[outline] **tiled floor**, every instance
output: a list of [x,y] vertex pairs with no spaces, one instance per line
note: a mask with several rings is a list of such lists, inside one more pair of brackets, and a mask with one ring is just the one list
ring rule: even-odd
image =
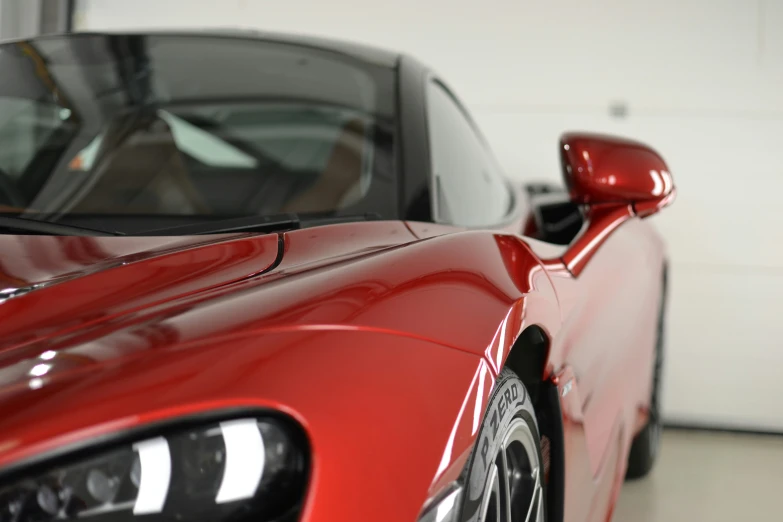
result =
[[625,483],[614,517],[614,522],[692,522],[783,521],[783,437],[680,431],[665,431],[663,438],[663,444],[656,467],[648,478]]

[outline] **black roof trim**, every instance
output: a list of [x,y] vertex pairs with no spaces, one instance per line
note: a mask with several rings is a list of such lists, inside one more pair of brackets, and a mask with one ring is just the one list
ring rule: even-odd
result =
[[69,33],[49,34],[31,38],[9,39],[0,41],[0,43],[8,43],[28,41],[32,42],[55,38],[74,36],[94,35],[98,36],[117,35],[135,36],[139,35],[160,36],[184,36],[214,38],[231,38],[263,41],[288,44],[320,49],[340,54],[381,67],[393,68],[397,66],[400,57],[399,53],[368,45],[324,37],[265,31],[238,29],[205,28],[199,29],[150,30],[138,31],[80,31]]

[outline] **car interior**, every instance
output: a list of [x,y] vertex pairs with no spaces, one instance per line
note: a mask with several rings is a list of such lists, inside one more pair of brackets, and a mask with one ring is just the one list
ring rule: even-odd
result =
[[585,222],[583,212],[580,206],[572,201],[567,192],[561,186],[545,183],[534,183],[526,186],[532,209],[533,226],[530,232],[536,238],[551,243],[562,245],[569,245],[583,228]]
[[[277,141],[258,139],[253,142],[237,137],[233,130],[193,113],[156,110],[119,115],[89,146],[72,158],[67,158],[71,177],[81,176],[83,181],[66,184],[58,197],[57,211],[81,215],[116,214],[203,216],[221,217],[251,214],[306,213],[331,212],[350,207],[366,194],[372,177],[373,144],[371,140],[372,124],[359,117],[346,117],[341,121],[306,122],[293,129],[280,128],[291,124],[284,121],[277,125],[255,126],[245,125],[244,130],[274,136]],[[22,204],[46,209],[47,202],[34,197]],[[3,183],[15,183],[13,176],[3,176]],[[299,158],[299,165],[288,161],[288,157]],[[303,152],[310,160],[302,163]]]

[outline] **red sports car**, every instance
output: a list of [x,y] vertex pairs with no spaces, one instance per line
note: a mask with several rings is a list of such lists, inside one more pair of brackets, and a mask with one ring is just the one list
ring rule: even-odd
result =
[[334,41],[266,34],[81,34],[10,42],[0,49],[0,521],[305,522],[605,521],[610,517],[623,478],[644,476],[654,464],[661,425],[658,408],[666,266],[665,245],[645,220],[674,199],[673,181],[661,156],[643,144],[602,135],[566,133],[559,144],[565,187],[507,181],[467,109],[436,74],[409,56]]

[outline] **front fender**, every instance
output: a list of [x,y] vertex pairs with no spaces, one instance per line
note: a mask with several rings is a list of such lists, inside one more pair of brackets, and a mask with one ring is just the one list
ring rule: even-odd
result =
[[[471,231],[450,234],[414,242],[354,261],[292,276],[283,284],[261,290],[265,301],[275,303],[274,312],[265,316],[276,324],[328,324],[366,328],[379,328],[404,333],[486,357],[494,373],[498,372],[516,338],[529,325],[538,325],[551,337],[559,330],[561,318],[556,294],[546,269],[520,237],[488,231]],[[300,243],[292,232],[289,255],[295,255]]]
[[[151,351],[143,356],[94,364],[89,372],[57,373],[42,390],[47,393],[9,396],[0,405],[0,466],[20,466],[31,459],[46,460],[48,455],[68,453],[74,445],[83,448],[98,440],[161,421],[222,410],[278,410],[296,418],[306,431],[312,451],[311,476],[302,521],[366,520],[383,521],[416,520],[437,469],[454,459],[449,449],[469,445],[462,432],[454,433],[455,420],[474,411],[470,403],[478,381],[478,370],[485,366],[480,357],[415,338],[358,329],[305,327],[272,331],[249,331],[216,339],[203,339]],[[79,408],[62,408],[64,397]]]

